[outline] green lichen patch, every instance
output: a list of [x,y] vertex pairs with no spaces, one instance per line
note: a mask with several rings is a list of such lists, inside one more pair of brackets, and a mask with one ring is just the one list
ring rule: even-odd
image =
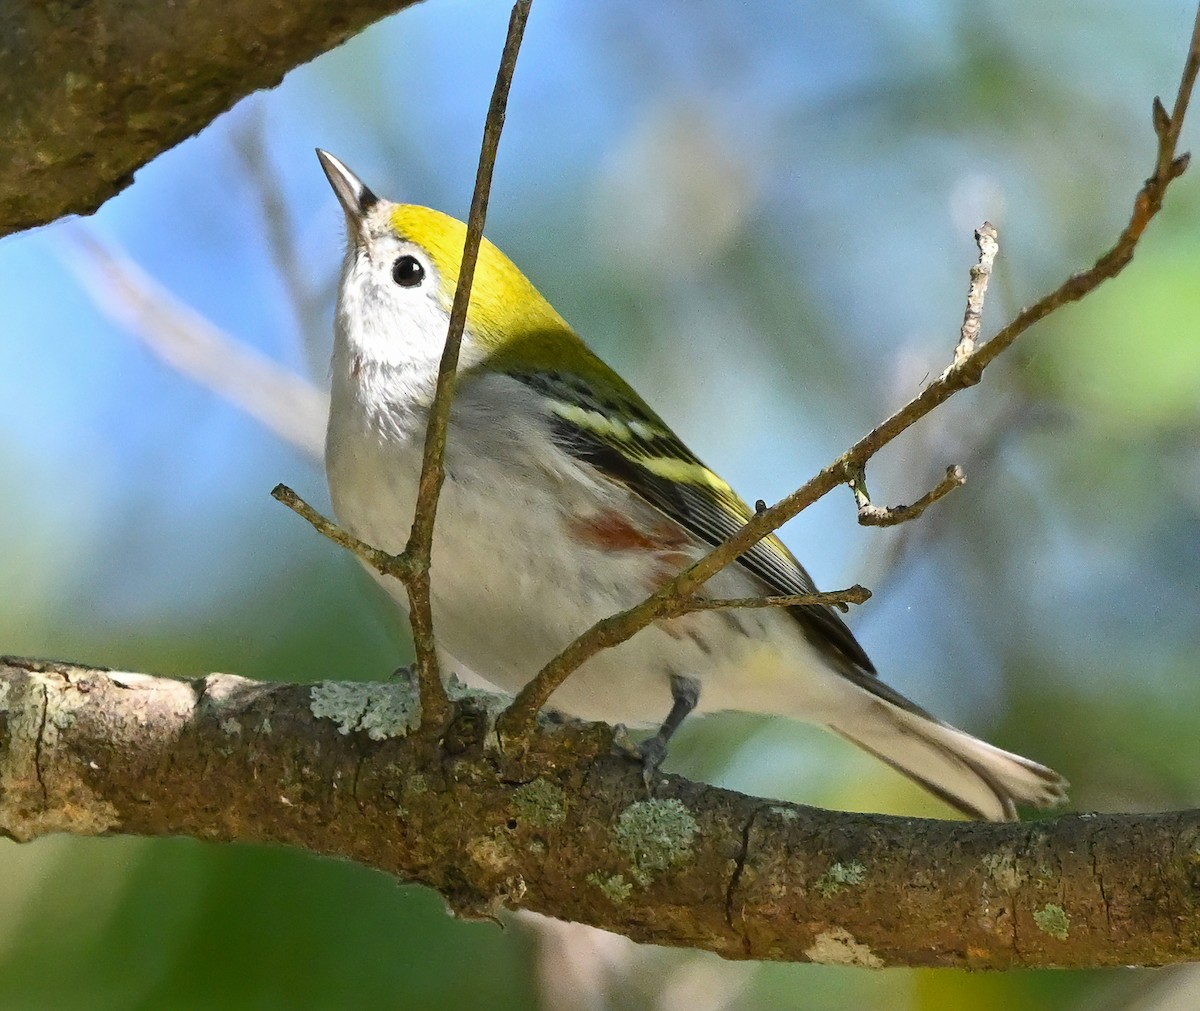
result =
[[831,865],[827,871],[818,878],[813,887],[825,898],[830,898],[849,886],[856,886],[862,884],[866,875],[866,868],[860,863],[853,861],[846,864],[838,862]]
[[632,884],[621,874],[610,875],[606,876],[598,872],[592,872],[585,879],[604,894],[613,904],[619,904],[627,900],[632,891]]
[[227,718],[219,721],[219,728],[226,736],[237,736],[241,734],[242,730],[242,725],[237,719],[231,718]]
[[520,819],[531,826],[540,827],[548,827],[562,822],[566,815],[566,794],[558,785],[544,778],[538,778],[517,788],[513,795],[513,804]]
[[1066,940],[1069,935],[1070,920],[1068,915],[1062,906],[1055,904],[1048,904],[1034,912],[1033,917],[1036,924],[1043,932],[1059,940]]
[[685,805],[677,799],[658,800],[654,799],[632,803],[618,817],[615,831],[617,847],[627,855],[633,865],[635,879],[642,885],[648,884],[657,873],[684,862],[691,856],[693,839],[698,829],[697,822]]
[[1021,868],[1013,853],[994,853],[983,856],[982,862],[990,880],[1003,891],[1014,892],[1027,882],[1029,877],[1028,873]]
[[420,718],[419,698],[410,684],[395,681],[382,683],[324,682],[313,685],[310,692],[310,710],[315,717],[332,719],[337,723],[339,732],[343,734],[359,731],[366,733],[369,738],[376,741],[409,734],[419,726]]

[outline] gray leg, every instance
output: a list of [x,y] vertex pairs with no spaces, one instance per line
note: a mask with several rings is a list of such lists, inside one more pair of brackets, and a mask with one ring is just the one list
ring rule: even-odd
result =
[[694,678],[681,675],[670,675],[670,685],[673,702],[672,708],[656,733],[639,744],[633,744],[628,738],[623,726],[618,727],[614,740],[618,747],[632,757],[641,761],[643,768],[643,777],[648,788],[654,776],[665,759],[669,741],[683,721],[697,706],[700,695],[700,682]]

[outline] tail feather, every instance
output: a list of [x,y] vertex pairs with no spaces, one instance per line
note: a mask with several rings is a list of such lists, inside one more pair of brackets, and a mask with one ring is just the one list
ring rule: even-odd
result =
[[938,720],[915,707],[911,710],[872,693],[863,697],[865,704],[855,708],[852,725],[830,724],[831,729],[888,764],[971,818],[994,821],[1016,820],[1018,804],[1047,808],[1066,800],[1067,781],[1051,769],[1023,757],[998,748]]

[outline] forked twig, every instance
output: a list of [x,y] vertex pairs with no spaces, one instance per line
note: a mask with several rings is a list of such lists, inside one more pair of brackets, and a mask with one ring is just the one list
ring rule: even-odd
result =
[[945,475],[934,488],[910,505],[890,506],[878,506],[872,504],[866,490],[864,473],[860,472],[850,482],[858,510],[858,523],[864,526],[894,526],[919,518],[928,507],[966,483],[965,473],[959,465],[951,465],[946,471]]

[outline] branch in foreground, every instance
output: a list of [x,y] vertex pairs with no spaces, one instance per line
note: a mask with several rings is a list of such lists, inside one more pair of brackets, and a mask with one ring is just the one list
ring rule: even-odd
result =
[[205,840],[279,843],[349,859],[437,889],[461,916],[495,916],[502,908],[523,908],[620,932],[640,941],[708,949],[729,958],[984,968],[1161,964],[1200,958],[1200,812],[1123,816],[1069,816],[1033,823],[978,824],[837,813],[754,798],[670,776],[648,800],[636,765],[610,754],[611,730],[591,723],[539,724],[519,766],[491,748],[490,716],[504,704],[500,698],[462,692],[446,738],[449,755],[416,734],[419,696],[409,682],[280,685],[219,674],[187,682],[52,662],[6,659],[0,665],[0,829],[20,842],[46,834],[188,836]]
[[[270,495],[305,519],[318,533],[347,550],[381,574],[404,582],[412,578],[414,561],[406,554],[392,555],[361,540],[321,514],[287,485],[277,484]],[[670,619],[701,611],[747,608],[751,609],[805,606],[836,606],[845,609],[847,604],[861,604],[870,599],[871,593],[866,587],[856,584],[844,590],[799,594],[736,598],[715,598],[691,597],[674,602],[663,618]]]
[[876,453],[959,391],[979,383],[985,368],[1034,324],[1070,302],[1077,301],[1120,272],[1130,262],[1143,231],[1160,209],[1169,184],[1186,170],[1189,155],[1175,155],[1179,135],[1200,66],[1200,13],[1198,9],[1173,111],[1168,117],[1160,102],[1155,103],[1153,120],[1158,142],[1154,172],[1138,192],[1131,217],[1113,246],[1087,270],[1070,277],[1053,291],[1019,313],[989,341],[960,356],[921,393],[794,492],[767,509],[757,511],[739,531],[637,605],[608,618],[583,633],[546,664],[519,693],[501,723],[501,729],[510,736],[521,737],[558,686],[589,656],[601,648],[620,644],[667,613],[675,600],[687,597],[758,542],[838,486],[850,482]]
[[463,251],[446,337],[427,422],[414,519],[404,554],[410,566],[405,584],[409,601],[409,617],[415,648],[415,671],[420,685],[424,716],[435,727],[440,727],[448,712],[448,702],[439,671],[432,619],[430,576],[431,550],[437,506],[445,475],[444,456],[457,367],[478,254],[483,235],[493,173],[513,75],[532,0],[517,0],[512,9],[503,53],[487,115]]
[[278,84],[286,72],[347,40],[376,20],[410,5],[412,0],[243,0],[236,4],[153,4],[151,17],[148,5],[127,3],[0,3],[0,178],[0,236],[45,223],[70,213],[87,214],[130,184],[134,170],[195,133],[245,95]]
[[336,524],[324,517],[287,485],[280,483],[271,490],[271,496],[306,520],[318,533],[349,551],[378,572],[404,582],[412,577],[412,563],[406,555],[394,555],[376,548],[355,537]]

